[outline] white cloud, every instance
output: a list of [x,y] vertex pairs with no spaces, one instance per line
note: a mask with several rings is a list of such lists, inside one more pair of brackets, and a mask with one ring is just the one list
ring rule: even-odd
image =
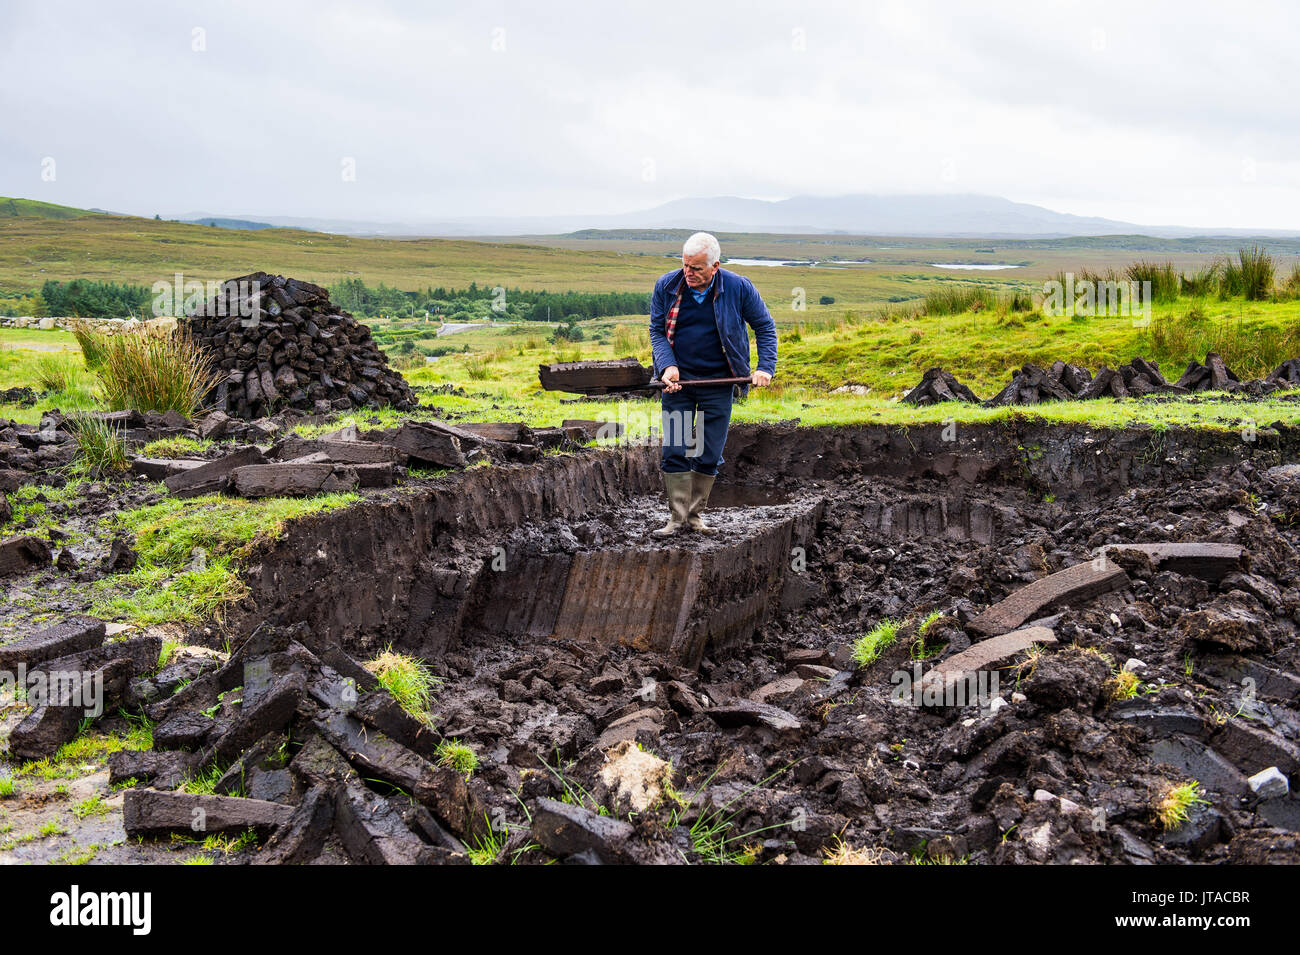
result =
[[[1294,121],[1295,56],[1286,47],[1300,16],[1286,3],[1239,2],[1231,10],[1188,3],[883,3],[719,3],[668,8],[648,3],[497,4],[441,9],[425,3],[242,2],[188,5],[48,2],[0,11],[0,192],[140,213],[189,211],[408,220],[445,216],[620,212],[690,195],[780,196],[858,192],[982,192],[1078,213],[1153,223],[1291,228],[1300,222],[1300,129]],[[41,182],[40,161],[47,155],[59,161],[56,182]],[[345,156],[356,159],[356,182],[344,182],[339,170]],[[206,50],[193,50],[193,28],[205,30]]]

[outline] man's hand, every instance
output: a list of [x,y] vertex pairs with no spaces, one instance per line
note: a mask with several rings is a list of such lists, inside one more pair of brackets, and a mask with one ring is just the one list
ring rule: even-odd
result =
[[664,382],[665,386],[664,391],[670,393],[678,391],[683,387],[679,383],[680,374],[677,366],[670,366],[660,375],[660,380]]
[[772,377],[769,373],[757,370],[752,373],[750,380],[752,384],[757,387],[764,387],[771,383]]

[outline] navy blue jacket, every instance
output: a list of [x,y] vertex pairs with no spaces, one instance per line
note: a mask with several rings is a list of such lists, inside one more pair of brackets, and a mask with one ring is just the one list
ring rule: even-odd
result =
[[[774,375],[776,370],[777,338],[775,323],[752,282],[746,277],[720,267],[714,277],[716,285],[713,301],[714,315],[724,352],[733,377],[748,377],[751,373],[749,362],[750,351],[747,325],[753,327],[757,344],[758,370]],[[684,269],[678,269],[660,277],[655,284],[650,310],[649,331],[656,377],[667,368],[678,364],[666,337],[666,317],[684,280]],[[690,287],[684,287],[683,295],[690,295]]]

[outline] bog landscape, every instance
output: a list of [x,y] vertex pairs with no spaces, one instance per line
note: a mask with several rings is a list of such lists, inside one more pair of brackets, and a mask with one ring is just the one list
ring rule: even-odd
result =
[[595,229],[547,235],[393,238],[108,214],[15,198],[0,203],[0,573],[0,862],[224,864],[701,864],[1300,863],[1300,583],[1300,239],[1212,235],[985,238],[719,232],[724,268],[752,279],[778,326],[776,379],[738,399],[709,516],[718,533],[651,537],[664,515],[648,316],[654,280],[678,267],[688,229]]

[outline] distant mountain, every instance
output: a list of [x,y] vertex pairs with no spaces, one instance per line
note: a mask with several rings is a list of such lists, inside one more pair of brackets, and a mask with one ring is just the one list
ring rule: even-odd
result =
[[[1077,216],[999,197],[970,194],[939,194],[935,195],[850,195],[835,197],[804,196],[772,201],[729,196],[682,198],[642,211],[607,215],[537,216],[477,216],[403,222],[363,221],[257,215],[255,220],[276,226],[352,235],[427,236],[512,236],[565,234],[586,230],[700,229],[713,231],[809,234],[836,233],[863,235],[992,238],[1043,238],[1135,234],[1163,237],[1182,237],[1208,234],[1278,236],[1300,234],[1278,230],[1215,229],[1143,225],[1097,217]],[[190,214],[185,219],[206,221],[210,215]]]
[[177,220],[189,224],[200,225],[227,229],[246,230],[261,230],[278,227],[268,223],[244,219],[213,217],[200,217],[202,218]]

